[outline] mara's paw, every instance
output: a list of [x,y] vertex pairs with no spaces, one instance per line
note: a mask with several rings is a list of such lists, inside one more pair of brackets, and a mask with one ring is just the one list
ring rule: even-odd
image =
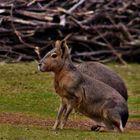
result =
[[98,130],[102,127],[99,125],[94,125],[91,127],[91,131],[100,131]]
[[112,128],[108,128],[104,126],[96,125],[95,125],[91,127],[91,130],[97,132],[114,132],[114,129]]

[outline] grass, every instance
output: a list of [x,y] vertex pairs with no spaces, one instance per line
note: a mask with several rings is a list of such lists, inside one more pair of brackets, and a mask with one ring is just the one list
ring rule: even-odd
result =
[[[53,88],[53,73],[41,73],[37,71],[37,67],[35,63],[8,64],[0,63],[0,112],[11,112],[34,116],[49,118],[55,118],[59,104],[59,97],[55,95],[55,92]],[[56,132],[51,131],[46,127],[19,125],[5,124],[0,124],[0,139],[13,140],[36,140],[41,139],[39,140],[55,139],[59,140],[60,139],[95,139],[99,140],[101,139],[110,140],[114,139],[118,140],[123,139],[123,140],[127,139],[136,139],[134,140],[140,139],[140,133],[134,131],[127,133],[126,131],[124,134],[110,133],[95,133],[87,131],[80,130],[74,129],[66,129],[62,131]],[[129,93],[129,97],[128,104],[130,112],[130,119],[136,119],[140,120],[140,64],[130,64],[127,66],[122,66],[115,64],[109,64],[109,68],[110,67],[116,71],[124,80],[127,86]],[[83,117],[77,116],[84,120]]]
[[36,65],[33,63],[26,63],[22,64],[5,64],[0,66],[1,67],[0,72],[1,76],[0,81],[1,88],[0,89],[0,111],[3,112],[19,112],[36,115],[43,115],[47,117],[50,116],[54,116],[56,112],[57,111],[53,112],[57,107],[59,102],[58,98],[55,94],[54,90],[52,89],[53,85],[52,74],[45,74],[37,72]]
[[101,133],[95,132],[95,133],[90,131],[86,131],[74,129],[66,129],[62,131],[56,131],[58,132],[51,131],[46,128],[36,127],[30,126],[24,126],[8,125],[2,124],[0,127],[0,139],[9,140],[89,140],[94,139],[101,140],[105,139],[103,140],[130,140],[134,139],[135,140],[139,140],[140,136],[140,133],[135,131],[127,132],[121,134],[119,133]]
[[129,92],[130,97],[132,94],[132,96],[136,96],[140,97],[140,83],[139,85],[140,81],[140,65],[138,64],[129,64],[125,66],[123,66],[117,65],[113,64],[108,65],[113,69],[122,77],[126,84]]

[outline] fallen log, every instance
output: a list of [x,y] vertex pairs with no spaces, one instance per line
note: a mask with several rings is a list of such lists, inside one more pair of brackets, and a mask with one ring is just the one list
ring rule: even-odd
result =
[[69,36],[67,39],[68,45],[70,46],[72,55],[72,59],[76,61],[91,60],[106,62],[114,60],[124,64],[129,60],[139,62],[140,53],[140,36],[139,38],[140,30],[139,26],[140,24],[140,3],[136,0],[123,1],[119,0],[112,0],[108,1],[104,0],[96,1],[98,0],[68,0],[64,1],[54,0],[50,1],[42,0],[1,0],[0,3],[0,61],[5,61],[7,57],[8,61],[17,62],[23,60],[31,60],[40,59],[48,51],[53,47],[54,42],[58,39],[63,39]]

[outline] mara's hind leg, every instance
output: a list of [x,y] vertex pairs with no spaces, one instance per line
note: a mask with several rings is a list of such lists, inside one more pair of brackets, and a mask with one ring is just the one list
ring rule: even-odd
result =
[[125,131],[124,130],[122,125],[122,121],[120,119],[119,130],[121,132]]
[[105,127],[105,124],[101,121],[99,121],[95,119],[93,120],[93,124],[91,128],[91,131],[98,131],[103,127]]
[[105,121],[104,120],[104,124],[101,128],[100,126],[99,132],[114,132],[114,128],[111,122]]
[[112,124],[111,123],[107,121],[103,121],[102,123],[98,123],[97,125],[93,125],[91,128],[92,131],[95,131],[98,132],[96,131],[101,132],[114,132],[114,128]]
[[109,112],[108,110],[107,117],[108,121],[109,121],[120,131],[118,132],[123,132],[124,130],[122,124],[121,116],[120,116],[118,112],[111,110]]

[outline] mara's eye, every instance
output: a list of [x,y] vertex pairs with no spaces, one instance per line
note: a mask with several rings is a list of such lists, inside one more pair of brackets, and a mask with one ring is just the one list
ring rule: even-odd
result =
[[58,56],[56,55],[58,54],[55,53],[51,54],[52,59],[53,58],[56,58]]

